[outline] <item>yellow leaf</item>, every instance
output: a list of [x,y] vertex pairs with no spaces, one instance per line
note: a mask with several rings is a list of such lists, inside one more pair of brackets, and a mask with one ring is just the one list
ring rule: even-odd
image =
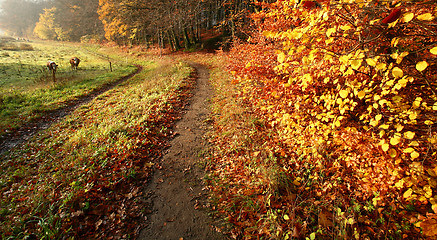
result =
[[290,220],[289,216],[285,214],[284,217],[283,215],[284,220]]
[[410,155],[412,159],[415,159],[419,157],[421,155],[417,152],[415,151],[410,154]]
[[413,191],[410,187],[406,192],[404,192],[403,196],[406,200],[407,199],[412,195]]
[[409,115],[409,119],[412,120],[418,119],[417,118],[417,114],[418,116],[417,112],[411,112]]
[[407,13],[403,15],[402,20],[402,21],[406,23],[411,21],[414,17],[414,13]]
[[362,59],[358,59],[360,60],[352,60],[351,62],[351,66],[354,70],[358,70],[362,63]]
[[411,153],[415,151],[415,149],[410,147],[408,148],[407,148],[402,152],[407,153]]
[[426,120],[424,123],[427,125],[433,125],[434,123],[434,122],[430,120]]
[[424,13],[426,14],[422,14],[418,16],[417,15],[417,19],[423,21],[430,21],[434,19],[434,18],[431,13]]
[[361,91],[359,92],[358,93],[358,97],[359,99],[363,99],[364,98],[366,94],[365,95],[365,91]]
[[432,54],[437,55],[437,47],[435,47],[430,50],[430,51]]
[[400,38],[395,37],[395,38],[392,39],[391,44],[392,47],[396,47],[398,45]]
[[326,46],[327,45],[333,42],[334,40],[334,38],[332,37],[330,38],[326,40],[325,41]]
[[397,67],[396,67],[392,69],[392,75],[396,78],[401,78],[403,77],[403,73],[402,69],[401,69]]
[[339,93],[340,97],[345,98],[348,96],[349,92],[349,91],[343,89],[342,91],[341,89]]
[[436,111],[437,111],[437,102],[435,102],[433,106],[433,110]]
[[397,153],[395,149],[390,149],[389,152],[390,157],[395,158],[397,155]]
[[382,115],[380,114],[379,114],[375,116],[375,120],[378,121],[380,121],[382,119]]
[[432,190],[430,186],[428,185],[426,186],[424,186],[423,189],[425,193],[424,194],[425,197],[427,198],[431,198],[432,196]]
[[429,65],[426,61],[421,61],[420,63],[419,61],[416,65],[416,69],[421,72],[425,70]]
[[390,143],[391,145],[395,145],[399,144],[401,140],[400,135],[399,133],[395,133],[393,137],[390,139]]
[[264,31],[263,34],[265,37],[270,37],[275,36],[273,35],[275,34],[270,31]]
[[351,26],[349,25],[344,25],[340,27],[343,31],[347,31],[347,30],[351,29]]
[[417,97],[414,101],[412,105],[413,108],[419,108],[423,99],[421,97]]
[[414,138],[415,134],[415,132],[408,131],[404,133],[404,137],[407,139],[411,139],[410,140]]
[[395,187],[398,187],[396,188],[401,189],[403,187],[405,180],[403,179],[399,180],[395,185]]
[[387,65],[384,63],[380,63],[376,65],[376,69],[378,70],[382,70],[383,71],[387,69]]
[[327,37],[330,37],[334,32],[335,34],[336,30],[334,26],[333,28],[329,28],[326,32]]
[[366,60],[367,64],[373,67],[375,67],[377,63],[377,61],[375,59],[369,58],[367,59]]
[[382,150],[385,151],[385,152],[389,150],[389,144],[386,143],[382,145]]
[[283,63],[285,60],[285,54],[282,52],[280,52],[277,57],[277,59],[279,63]]

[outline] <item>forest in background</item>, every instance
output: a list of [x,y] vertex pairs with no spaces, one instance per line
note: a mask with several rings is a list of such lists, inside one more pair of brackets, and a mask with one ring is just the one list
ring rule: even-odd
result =
[[5,0],[1,3],[0,28],[6,31],[9,35],[28,38],[35,37],[46,40],[75,41],[92,41],[99,42],[106,40],[122,45],[133,44],[157,44],[161,47],[169,46],[176,51],[182,48],[188,49],[200,42],[202,34],[214,29],[225,36],[232,37],[241,33],[241,29],[248,23],[247,16],[257,10],[252,0],[237,0],[233,1],[219,0],[203,0],[163,1],[153,0],[149,1],[81,0],[52,0],[42,1],[20,0]]

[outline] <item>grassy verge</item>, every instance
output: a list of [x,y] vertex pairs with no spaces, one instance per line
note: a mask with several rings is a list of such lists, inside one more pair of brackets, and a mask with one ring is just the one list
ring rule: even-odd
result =
[[91,239],[114,237],[128,239],[137,233],[147,206],[139,200],[142,194],[140,186],[150,173],[154,159],[159,157],[165,144],[165,139],[172,135],[171,127],[178,114],[183,102],[189,95],[188,91],[193,83],[188,77],[192,69],[188,66],[167,59],[155,62],[143,61],[141,65],[146,65],[145,70],[133,78],[102,95],[78,109],[73,114],[36,137],[29,144],[14,152],[1,161],[0,189],[1,195],[0,230],[3,234],[2,238],[19,239],[28,236],[35,236],[42,239],[66,238]]
[[[0,136],[9,130],[18,128],[27,122],[40,117],[49,111],[64,107],[72,101],[90,93],[114,81],[135,71],[135,66],[128,65],[120,60],[113,63],[113,72],[109,71],[108,59],[103,57],[98,48],[90,48],[83,45],[49,42],[32,42],[27,44],[32,48],[24,49],[20,48],[14,49],[0,50],[1,61],[0,66]],[[57,81],[55,85],[45,68],[47,60],[53,60],[58,63]],[[71,71],[68,61],[73,55],[82,59],[78,71]]]

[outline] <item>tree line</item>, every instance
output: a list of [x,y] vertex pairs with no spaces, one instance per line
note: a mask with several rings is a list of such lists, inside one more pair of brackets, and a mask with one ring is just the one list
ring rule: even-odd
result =
[[26,0],[4,0],[0,6],[0,28],[12,35],[20,37],[37,37],[42,39],[68,41],[95,40],[107,40],[115,42],[120,45],[131,44],[144,44],[157,43],[160,47],[169,46],[174,50],[182,48],[188,48],[200,42],[201,34],[215,28],[228,37],[242,36],[240,28],[247,25],[248,15],[257,11],[253,0],[151,0],[145,1],[133,0],[48,0],[44,1]]

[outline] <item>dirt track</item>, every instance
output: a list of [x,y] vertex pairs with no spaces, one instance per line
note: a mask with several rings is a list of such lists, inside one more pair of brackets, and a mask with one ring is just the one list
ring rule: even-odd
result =
[[152,206],[151,214],[147,216],[149,225],[142,230],[138,239],[145,240],[164,240],[177,239],[193,240],[200,239],[204,240],[209,239],[214,240],[227,239],[224,235],[215,231],[212,220],[202,208],[206,205],[206,194],[203,190],[201,179],[205,174],[197,165],[206,146],[207,142],[204,138],[204,134],[209,126],[206,122],[209,112],[207,99],[213,94],[209,84],[209,72],[204,66],[197,64],[192,64],[196,69],[198,74],[197,87],[194,91],[194,95],[184,116],[176,125],[175,131],[179,134],[170,142],[171,146],[161,160],[160,167],[154,174],[148,186],[143,190],[146,194],[148,203]]

